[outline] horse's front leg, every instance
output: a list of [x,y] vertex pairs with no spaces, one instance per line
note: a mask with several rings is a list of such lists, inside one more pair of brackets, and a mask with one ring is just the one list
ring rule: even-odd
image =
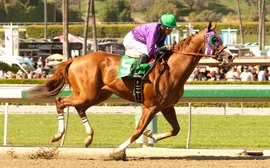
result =
[[77,110],[80,117],[85,127],[86,132],[88,135],[86,139],[85,140],[85,147],[89,147],[91,144],[93,139],[94,133],[94,132],[92,128],[90,123],[89,122],[85,112],[87,110],[85,109],[81,109],[83,108],[76,107],[76,111]]
[[161,111],[163,115],[168,122],[172,127],[172,131],[167,132],[165,133],[157,134],[153,134],[152,131],[148,130],[143,133],[146,136],[153,139],[158,141],[159,140],[173,136],[175,136],[179,133],[180,129],[180,127],[178,123],[176,113],[174,107],[170,107]]
[[57,98],[56,101],[56,105],[58,117],[58,133],[55,134],[52,139],[51,142],[55,142],[60,140],[64,134],[65,130],[64,115],[64,110],[65,106],[62,105],[60,101],[61,101],[62,98]]
[[143,108],[143,111],[141,117],[137,126],[134,132],[130,138],[123,143],[116,149],[115,149],[111,155],[112,158],[116,160],[124,160],[126,156],[125,151],[125,150],[130,144],[141,136],[144,130],[153,118],[158,111],[157,112],[156,107],[153,107],[149,108]]

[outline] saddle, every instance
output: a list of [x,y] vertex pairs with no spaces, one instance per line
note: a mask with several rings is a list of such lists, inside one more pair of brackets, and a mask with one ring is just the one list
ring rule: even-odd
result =
[[147,78],[145,77],[151,68],[154,64],[155,61],[150,63],[146,63],[140,64],[140,66],[137,65],[137,61],[136,58],[128,56],[129,55],[123,55],[121,59],[118,73],[117,78],[128,77],[132,78],[135,72],[143,76],[143,78],[133,78],[134,80],[134,88],[133,93],[135,101],[135,102],[139,103],[143,103],[143,86],[145,82],[148,82]]

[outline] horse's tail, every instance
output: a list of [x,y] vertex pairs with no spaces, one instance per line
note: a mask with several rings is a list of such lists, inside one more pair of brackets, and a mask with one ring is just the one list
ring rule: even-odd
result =
[[67,80],[68,82],[68,71],[69,67],[73,61],[73,59],[71,59],[67,61],[59,64],[59,66],[56,71],[51,78],[50,78],[43,84],[37,86],[31,89],[27,92],[27,96],[30,98],[45,97],[56,96],[63,88],[66,82]]

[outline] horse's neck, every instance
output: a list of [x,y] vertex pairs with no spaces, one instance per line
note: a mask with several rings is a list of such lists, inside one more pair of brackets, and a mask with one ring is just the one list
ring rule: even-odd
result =
[[201,58],[201,56],[196,56],[181,54],[181,52],[195,53],[199,53],[202,51],[202,47],[204,42],[204,36],[202,32],[199,33],[188,37],[186,39],[181,41],[177,44],[177,48],[175,48],[179,50],[179,53],[174,53],[169,60],[169,66],[174,69],[173,72],[175,74],[172,74],[174,78],[180,82],[185,82],[191,74]]
[[199,32],[194,35],[190,35],[186,38],[183,40],[182,40],[178,43],[176,45],[174,49],[177,51],[181,52],[182,51],[193,53],[198,53],[202,48],[202,46],[204,42],[204,34],[203,32]]

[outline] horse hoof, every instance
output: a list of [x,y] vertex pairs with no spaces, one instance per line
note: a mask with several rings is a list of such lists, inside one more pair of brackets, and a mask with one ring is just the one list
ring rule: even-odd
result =
[[126,156],[125,149],[124,150],[116,151],[115,150],[110,154],[110,158],[117,161],[120,160],[126,160]]
[[55,134],[51,141],[51,142],[55,142],[59,141],[62,137],[64,133],[58,132],[60,133]]
[[89,135],[85,140],[85,147],[87,148],[88,147],[92,144],[93,136],[94,135]]

